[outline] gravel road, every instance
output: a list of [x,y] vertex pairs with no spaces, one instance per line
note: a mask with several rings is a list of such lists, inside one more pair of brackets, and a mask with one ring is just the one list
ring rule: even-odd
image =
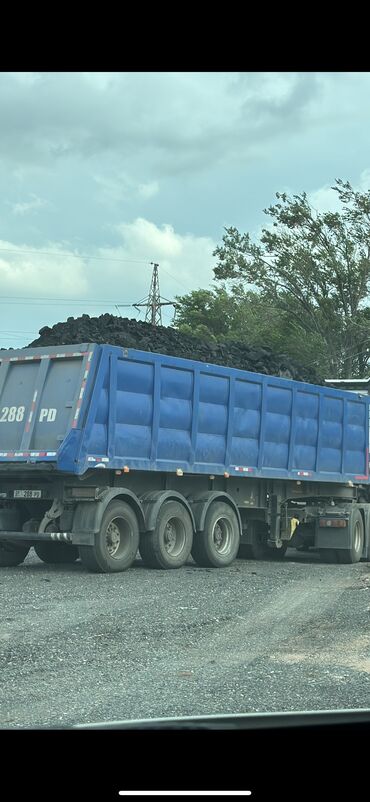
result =
[[230,568],[217,570],[197,568],[192,562],[178,571],[157,571],[144,568],[140,560],[125,574],[97,575],[88,574],[79,562],[72,566],[48,566],[40,562],[32,550],[22,566],[0,571],[0,727],[17,728],[66,725],[107,720],[242,712],[370,707],[370,563],[361,563],[353,566],[321,564],[315,555],[289,551],[283,563],[237,560]]

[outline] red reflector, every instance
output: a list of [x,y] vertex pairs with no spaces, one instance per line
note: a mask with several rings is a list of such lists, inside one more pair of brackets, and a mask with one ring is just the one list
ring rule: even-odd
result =
[[320,518],[319,521],[319,526],[322,527],[340,528],[344,528],[348,525],[348,521],[347,519],[339,518]]

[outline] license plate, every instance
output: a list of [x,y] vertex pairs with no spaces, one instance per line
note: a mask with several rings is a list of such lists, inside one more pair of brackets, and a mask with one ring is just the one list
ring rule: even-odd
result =
[[42,490],[14,490],[14,498],[23,498],[32,499],[41,498],[42,494]]

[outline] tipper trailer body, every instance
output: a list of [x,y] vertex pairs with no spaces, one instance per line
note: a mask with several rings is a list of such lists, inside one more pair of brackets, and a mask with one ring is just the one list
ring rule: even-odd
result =
[[45,562],[73,561],[79,556],[91,571],[119,571],[130,566],[139,549],[145,564],[163,568],[180,567],[191,555],[201,565],[227,566],[238,553],[255,557],[282,557],[288,545],[319,550],[323,559],[347,563],[370,558],[369,397],[362,394],[153,353],[107,345],[88,344],[0,351],[0,565],[21,563],[32,544]]

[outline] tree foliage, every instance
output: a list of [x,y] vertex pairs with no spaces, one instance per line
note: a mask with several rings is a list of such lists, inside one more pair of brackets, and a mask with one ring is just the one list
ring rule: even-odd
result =
[[261,303],[271,310],[271,326],[275,328],[277,314],[280,322],[275,333],[278,338],[285,335],[286,350],[296,347],[294,356],[298,357],[304,347],[316,356],[316,367],[327,375],[347,377],[364,375],[367,370],[370,354],[370,310],[368,304],[370,277],[370,191],[362,192],[354,190],[349,182],[337,179],[333,188],[340,203],[340,211],[318,212],[312,207],[305,192],[291,196],[284,193],[276,193],[277,202],[264,210],[269,219],[269,225],[263,229],[259,241],[255,242],[248,233],[240,233],[236,227],[227,227],[221,243],[213,253],[219,260],[214,270],[216,280],[223,283],[223,293],[234,298],[236,286],[239,293],[253,287]]
[[[181,331],[208,341],[225,342],[232,340],[256,346],[268,346],[278,353],[284,353],[299,362],[304,366],[316,363],[319,344],[319,337],[302,337],[297,330],[297,323],[289,314],[279,309],[261,292],[243,289],[242,284],[236,284],[229,291],[223,286],[208,290],[195,290],[188,294],[177,297],[177,310],[174,325]],[[317,370],[319,376],[322,372]]]

